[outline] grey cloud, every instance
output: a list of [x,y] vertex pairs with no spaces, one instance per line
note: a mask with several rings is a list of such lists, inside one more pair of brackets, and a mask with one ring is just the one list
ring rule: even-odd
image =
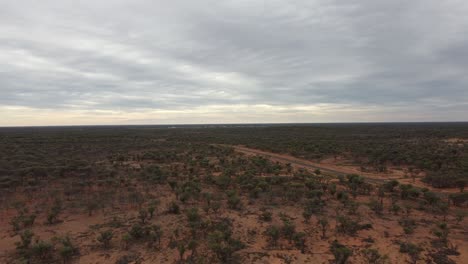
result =
[[[0,11],[0,107],[18,106],[63,111],[76,109],[85,111],[110,110],[134,112],[143,109],[180,110],[221,105],[268,105],[282,107],[280,111],[300,114],[300,110],[284,110],[288,107],[327,104],[345,105],[362,109],[378,109],[383,121],[399,121],[387,119],[396,108],[417,120],[421,116],[428,120],[432,114],[439,119],[463,118],[462,111],[468,112],[468,53],[466,48],[468,44],[468,4],[462,1],[374,1],[370,0],[332,1],[205,1],[201,2],[173,1],[87,1],[73,2],[49,0],[36,4],[25,1],[8,2]],[[222,118],[206,122],[223,122]]]

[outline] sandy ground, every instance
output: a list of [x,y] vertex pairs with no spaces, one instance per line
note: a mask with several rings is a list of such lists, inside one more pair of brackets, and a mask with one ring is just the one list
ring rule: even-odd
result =
[[[377,217],[367,206],[361,205],[356,212],[365,224],[369,221],[373,225],[372,229],[359,231],[356,236],[348,236],[334,232],[336,224],[333,216],[339,213],[335,210],[339,205],[337,201],[329,201],[326,214],[330,216],[330,226],[325,239],[321,239],[321,233],[317,224],[318,218],[313,215],[308,224],[304,221],[296,205],[288,205],[274,206],[268,208],[273,213],[273,222],[263,222],[259,220],[259,213],[263,203],[249,204],[249,200],[244,197],[242,201],[246,206],[244,210],[240,211],[221,209],[217,215],[208,215],[200,210],[204,218],[228,217],[233,220],[234,237],[241,239],[248,246],[239,252],[245,257],[245,263],[256,263],[260,264],[279,263],[304,263],[329,263],[333,258],[329,250],[330,243],[336,239],[345,244],[354,251],[349,263],[358,264],[365,264],[361,252],[362,248],[370,247],[378,249],[380,253],[388,255],[390,263],[405,263],[409,260],[406,254],[399,253],[399,248],[395,241],[409,241],[430,247],[430,242],[434,237],[431,232],[432,222],[437,222],[443,220],[437,216],[431,216],[426,213],[414,210],[411,214],[411,218],[418,219],[426,219],[427,223],[423,222],[419,223],[414,233],[410,236],[405,235],[398,221],[402,217],[386,213],[385,218]],[[138,256],[140,263],[148,264],[153,263],[176,263],[178,259],[177,250],[168,248],[170,231],[185,225],[185,215],[174,215],[160,214],[149,222],[164,226],[165,234],[162,242],[163,248],[159,250],[149,250],[144,245],[138,244],[132,246],[127,250],[121,249],[119,238],[123,232],[115,228],[115,237],[111,243],[111,250],[102,250],[95,239],[100,230],[108,229],[95,227],[109,222],[114,215],[126,220],[125,227],[136,221],[137,212],[136,208],[129,207],[118,210],[110,210],[100,211],[92,216],[81,213],[64,212],[61,216],[61,222],[52,226],[45,224],[45,218],[39,218],[33,229],[34,233],[41,239],[48,240],[57,235],[69,235],[80,249],[80,257],[75,259],[70,263],[93,264],[115,263],[119,258],[125,255],[134,255]],[[284,239],[279,241],[277,247],[271,248],[263,234],[268,226],[272,224],[281,226],[280,214],[286,215],[296,226],[296,231],[307,233],[306,240],[306,251],[302,253],[292,244]],[[13,252],[15,248],[14,243],[19,240],[19,236],[13,236],[8,222],[9,216],[15,215],[14,210],[4,211],[0,227],[0,263],[8,263],[4,257]],[[450,256],[457,263],[468,263],[467,218],[461,224],[451,224],[451,230],[450,241],[459,247],[460,256]],[[168,190],[160,189],[159,193],[164,205],[173,199]],[[365,204],[368,197],[358,197],[357,202]],[[450,215],[447,222],[454,223],[454,218]],[[369,238],[373,238],[374,242],[364,242]],[[389,201],[385,201],[385,208],[389,207]],[[427,263],[422,259],[418,264]]]
[[[419,222],[412,235],[405,235],[399,222],[403,214],[395,215],[389,212],[390,201],[389,197],[384,201],[385,215],[379,218],[367,205],[371,196],[358,196],[356,201],[359,205],[354,214],[363,223],[372,223],[372,229],[359,231],[354,237],[335,232],[336,216],[345,210],[337,200],[330,198],[327,202],[326,212],[330,225],[326,238],[322,239],[316,216],[312,216],[308,223],[304,222],[302,205],[284,201],[279,198],[260,198],[254,202],[242,195],[243,209],[239,211],[226,209],[226,200],[218,213],[199,211],[204,219],[213,219],[227,217],[233,220],[233,236],[241,240],[246,244],[246,248],[240,251],[245,263],[267,264],[272,263],[308,263],[329,264],[333,257],[328,246],[336,239],[354,251],[349,263],[356,264],[365,264],[360,250],[367,247],[376,248],[382,254],[388,255],[390,263],[408,263],[408,256],[399,252],[399,247],[396,241],[409,241],[431,249],[430,241],[434,239],[432,231],[434,224],[443,221],[441,216],[413,209],[410,216]],[[148,194],[161,201],[157,215],[148,222],[164,227],[161,249],[149,249],[143,244],[136,243],[126,250],[121,248],[121,238],[133,223],[137,222],[138,208],[127,204],[118,204],[113,208],[105,208],[90,216],[82,209],[66,209],[60,216],[60,222],[53,225],[46,224],[47,200],[40,199],[47,190],[34,194],[32,199],[28,199],[25,194],[20,191],[10,198],[10,202],[14,200],[24,200],[30,209],[45,206],[39,213],[32,230],[38,239],[49,240],[55,236],[69,235],[80,249],[80,256],[73,259],[70,263],[95,264],[115,263],[119,258],[126,255],[136,255],[140,263],[177,263],[179,258],[177,250],[168,247],[171,234],[177,229],[181,229],[183,234],[188,232],[186,217],[183,213],[179,215],[166,214],[163,212],[170,202],[176,200],[175,194],[167,184],[152,187]],[[390,179],[397,179],[402,182],[409,181],[415,185],[424,183],[414,184],[410,178],[404,178],[402,170],[390,169],[389,173],[378,174],[361,172],[357,166],[348,165],[348,161],[342,160],[328,159],[318,163],[285,155],[266,152],[235,145],[235,150],[246,155],[259,155],[281,163],[290,163],[295,168],[305,168],[311,170],[319,168],[324,172],[347,174],[358,173],[369,179],[381,182]],[[270,247],[264,233],[269,225],[282,225],[280,214],[286,215],[296,226],[296,231],[306,233],[306,243],[305,252],[301,253],[294,245],[283,238],[274,249]],[[17,213],[15,209],[8,207],[0,209],[0,263],[14,263],[8,261],[15,250],[15,242],[19,241],[19,236],[13,233],[9,222]],[[446,218],[450,226],[450,242],[458,246],[459,256],[449,256],[457,263],[468,263],[468,218],[457,224],[453,212]],[[109,250],[102,249],[96,239],[100,231],[110,229],[107,225],[113,217],[117,217],[123,221],[123,227],[113,229],[115,233]],[[265,204],[274,217],[271,223],[259,220],[260,213]],[[186,204],[181,204],[182,210],[194,207],[202,208],[203,201],[192,201]],[[140,170],[142,163],[129,162],[122,165],[134,170]],[[214,192],[223,192],[211,186],[204,186],[203,191]],[[135,186],[144,190],[145,186],[135,182]],[[418,264],[426,263],[424,254]],[[366,242],[370,237],[375,242]],[[214,177],[220,173],[213,172]],[[186,252],[185,257],[191,252]]]

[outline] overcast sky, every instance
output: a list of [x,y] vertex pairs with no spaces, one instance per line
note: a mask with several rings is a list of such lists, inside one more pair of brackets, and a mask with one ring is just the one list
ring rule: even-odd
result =
[[255,1],[251,0],[161,1],[120,0],[60,1],[0,0],[0,125],[159,124],[184,123],[325,122],[408,121],[468,121],[468,0],[389,0],[385,1],[365,0],[330,1],[326,0]]

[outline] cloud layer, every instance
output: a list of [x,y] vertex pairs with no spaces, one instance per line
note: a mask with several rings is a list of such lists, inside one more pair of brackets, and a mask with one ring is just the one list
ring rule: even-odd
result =
[[3,1],[0,11],[0,125],[133,124],[188,123],[303,122],[377,121],[468,121],[468,3],[462,0],[386,1],[360,0],[338,1],[327,0],[261,1],[246,0],[224,1],[140,1],[107,0],[93,1],[19,1]]

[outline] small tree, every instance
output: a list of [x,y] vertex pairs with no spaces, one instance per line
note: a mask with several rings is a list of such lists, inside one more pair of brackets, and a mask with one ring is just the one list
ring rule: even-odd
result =
[[196,253],[196,249],[198,246],[198,244],[196,240],[192,239],[193,240],[190,240],[187,246],[187,247],[191,252],[190,258],[193,259]]
[[52,258],[53,254],[53,246],[51,243],[40,240],[35,244],[31,247],[31,252],[33,257],[38,259],[39,263],[51,263],[48,261]]
[[212,232],[208,235],[208,246],[215,254],[219,260],[223,263],[231,263],[233,258],[233,254],[237,251],[245,247],[245,246],[242,242],[231,237],[231,232],[233,232],[229,229],[224,231],[216,230]]
[[396,180],[392,180],[387,182],[383,185],[383,189],[388,192],[394,192],[394,188],[398,186],[399,184],[400,183]]
[[289,240],[293,240],[294,235],[296,232],[295,230],[296,226],[288,219],[283,219],[283,225],[281,229],[282,234]]
[[350,174],[346,176],[347,180],[348,180],[347,183],[346,183],[351,192],[354,198],[355,197],[356,197],[360,188],[364,185],[364,177],[363,179],[360,175],[354,174]]
[[22,218],[23,227],[27,228],[28,227],[32,227],[34,224],[36,217],[35,213],[30,215],[24,215]]
[[217,214],[222,205],[220,201],[215,201],[211,202],[211,203],[210,207],[215,214]]
[[356,235],[357,231],[364,229],[367,229],[372,228],[372,224],[361,224],[357,221],[351,219],[351,218],[344,216],[338,216],[337,219],[338,224],[337,229],[338,232],[346,234],[353,236]]
[[319,225],[321,226],[322,234],[322,239],[325,239],[326,237],[326,231],[329,224],[328,219],[324,217],[321,217],[318,221]]
[[62,204],[61,200],[57,199],[56,199],[50,211],[47,216],[47,223],[49,224],[53,224],[57,222],[58,220],[58,216],[62,210]]
[[404,233],[408,235],[413,233],[415,228],[416,228],[416,221],[413,219],[405,218],[401,220],[400,219],[399,224],[402,226]]
[[296,247],[301,250],[301,253],[305,254],[305,240],[306,234],[302,232],[296,232],[293,236],[293,240],[295,244]]
[[379,202],[373,199],[371,199],[369,203],[369,208],[375,212],[378,216],[381,216],[383,212],[383,203],[381,202]]
[[145,234],[145,231],[141,224],[137,223],[133,225],[130,230],[129,233],[132,238],[136,240],[140,240],[140,239],[144,238]]
[[149,232],[148,237],[149,242],[148,246],[151,247],[156,243],[157,243],[159,247],[160,245],[163,232],[161,227],[158,225],[152,225]]
[[110,230],[106,230],[108,231],[102,231],[97,238],[97,239],[102,245],[105,249],[109,248],[111,239],[113,238],[113,232]]
[[16,243],[16,248],[21,251],[24,252],[25,249],[26,251],[30,247],[34,234],[31,230],[27,229],[22,233],[20,235],[21,241]]
[[401,208],[397,203],[392,201],[392,205],[391,206],[390,211],[393,212],[394,215],[398,215],[398,214],[401,210]]
[[14,217],[10,220],[10,225],[11,225],[13,230],[15,233],[19,231],[20,231],[21,227],[21,218],[20,218],[16,216]]
[[184,257],[183,259],[186,249],[185,243],[183,241],[179,241],[177,244],[177,249],[179,253],[181,263],[184,259]]
[[61,245],[58,250],[61,257],[64,263],[68,262],[74,255],[78,254],[78,248],[74,246],[72,242],[69,237],[70,236],[66,236],[62,238],[59,238],[59,241]]
[[439,239],[439,240],[445,248],[446,247],[448,246],[448,239],[449,231],[450,231],[448,226],[447,223],[443,222],[443,223],[438,224],[437,227],[433,232]]
[[159,200],[154,200],[152,201],[151,201],[148,208],[149,218],[150,219],[152,219],[157,208],[160,202]]
[[406,253],[410,256],[411,260],[411,263],[416,264],[420,257],[420,254],[422,250],[420,247],[414,244],[410,243],[401,243],[400,246],[400,252],[402,253]]
[[280,228],[272,225],[273,226],[270,226],[266,229],[265,234],[268,238],[268,239],[270,246],[275,247],[276,247],[281,234],[280,232]]
[[435,212],[443,216],[443,220],[445,223],[449,210],[449,204],[445,202],[440,201],[439,203],[438,201],[434,207]]
[[352,255],[352,250],[341,244],[336,240],[335,239],[330,247],[330,249],[335,258],[335,263],[338,264],[343,264],[347,263],[348,258]]
[[148,216],[148,214],[147,210],[146,210],[142,208],[142,209],[139,210],[139,214],[138,217],[140,220],[141,224],[145,224],[146,220]]
[[306,200],[305,203],[303,215],[306,222],[308,222],[308,221],[313,214],[321,214],[323,210],[324,204],[325,206],[324,201],[317,197],[314,197],[316,198]]
[[228,207],[231,209],[237,210],[240,209],[241,203],[241,201],[236,192],[232,191],[229,191],[227,194],[228,198],[227,203],[228,203]]
[[383,201],[385,197],[385,188],[383,186],[379,186],[378,191],[378,196],[380,200],[380,204],[382,205],[383,208]]
[[371,248],[367,249],[363,249],[362,252],[365,258],[369,264],[384,264],[389,263],[389,260],[387,255],[381,255],[377,249],[374,249]]
[[272,213],[268,211],[263,211],[259,217],[260,220],[266,222],[271,222],[272,220]]
[[441,200],[439,196],[435,193],[430,191],[425,191],[423,194],[423,196],[427,203],[432,206],[437,206],[437,205]]
[[312,215],[312,212],[307,208],[305,208],[302,215],[303,215],[304,221],[305,223],[309,223],[310,219]]
[[462,222],[463,220],[466,216],[467,214],[466,212],[462,210],[458,210],[456,213],[456,218],[457,224],[460,224],[461,220]]
[[412,219],[406,218],[399,221],[398,222],[403,228],[403,232],[405,232],[405,234],[409,235],[414,233],[414,229],[416,228],[416,221],[415,221]]
[[122,235],[121,241],[121,245],[122,249],[127,250],[129,248],[131,237],[131,235],[127,233],[126,233]]
[[454,193],[449,195],[449,197],[452,202],[455,206],[462,206],[462,205],[467,203],[468,201],[468,192],[463,192],[461,193]]

